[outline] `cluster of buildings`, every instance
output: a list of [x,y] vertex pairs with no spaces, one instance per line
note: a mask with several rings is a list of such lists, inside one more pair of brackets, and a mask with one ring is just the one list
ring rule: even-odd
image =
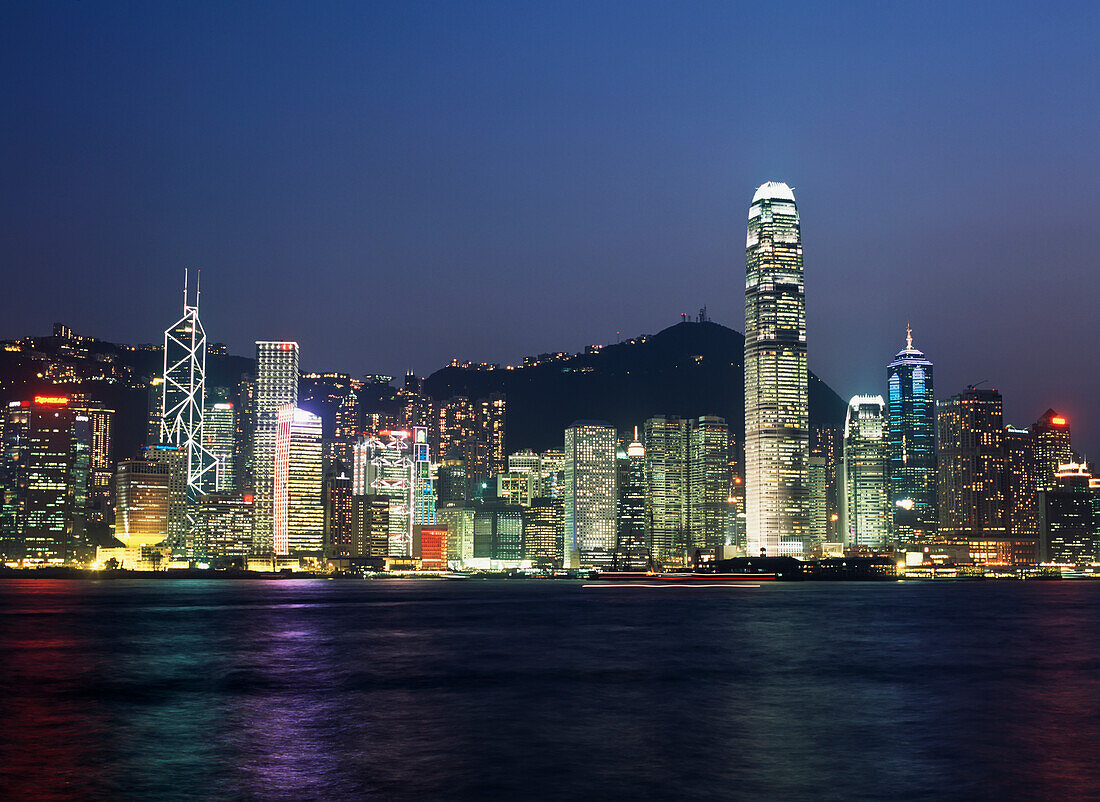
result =
[[[799,214],[788,185],[769,181],[756,191],[748,214],[745,286],[745,431],[741,441],[722,417],[655,415],[624,431],[604,421],[577,420],[562,431],[561,448],[539,453],[506,449],[507,398],[432,397],[413,373],[393,392],[390,376],[300,372],[298,342],[256,341],[255,367],[231,383],[207,386],[206,356],[212,351],[185,282],[183,314],[164,334],[161,371],[148,386],[144,446],[114,461],[111,424],[117,412],[88,392],[38,394],[9,401],[0,422],[0,553],[7,564],[94,564],[147,568],[187,565],[331,569],[503,570],[525,568],[666,570],[734,556],[910,555],[977,565],[1085,564],[1100,561],[1100,482],[1071,447],[1069,420],[1049,410],[1027,429],[1006,425],[998,392],[976,386],[941,401],[934,395],[933,364],[907,334],[905,346],[886,367],[885,394],[856,395],[835,427],[810,427],[804,280]],[[133,379],[113,358],[95,358],[86,383]],[[55,326],[54,343],[76,354],[88,349],[87,339]],[[565,354],[543,354],[531,364],[563,360]]]
[[855,395],[850,401],[836,451],[834,431],[810,432],[807,393],[805,302],[799,217],[793,193],[786,184],[768,182],[758,189],[750,206],[747,242],[745,350],[745,475],[748,555],[807,557],[844,554],[915,555],[929,562],[940,558],[957,564],[1018,566],[1042,564],[1080,565],[1100,562],[1100,484],[1071,446],[1069,420],[1050,409],[1027,429],[1005,424],[1001,396],[995,389],[972,386],[948,399],[935,399],[932,362],[913,344],[912,329],[907,330],[906,345],[886,367],[886,394]]

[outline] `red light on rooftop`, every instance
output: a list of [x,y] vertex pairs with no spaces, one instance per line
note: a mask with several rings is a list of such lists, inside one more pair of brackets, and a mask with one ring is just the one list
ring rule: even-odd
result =
[[254,500],[254,494],[243,494],[243,502],[251,504]]
[[1052,417],[1051,422],[1054,425],[1059,426],[1063,426],[1067,424],[1066,418],[1060,416]]
[[54,406],[63,406],[68,404],[70,400],[66,397],[58,396],[34,396],[34,404]]

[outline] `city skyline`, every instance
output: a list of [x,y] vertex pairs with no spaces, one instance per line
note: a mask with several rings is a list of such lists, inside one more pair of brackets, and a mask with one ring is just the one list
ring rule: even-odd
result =
[[[7,86],[8,107],[21,124],[4,133],[7,187],[0,241],[11,269],[0,337],[45,330],[55,319],[116,342],[153,342],[178,302],[177,275],[185,266],[204,267],[204,322],[212,338],[245,355],[257,337],[301,341],[307,369],[381,373],[426,372],[454,357],[512,364],[530,352],[569,350],[657,330],[706,304],[713,319],[740,330],[740,306],[730,294],[729,271],[737,262],[743,188],[776,179],[793,184],[807,218],[803,233],[810,259],[809,366],[843,396],[879,391],[879,367],[909,321],[926,353],[936,355],[939,387],[945,395],[987,378],[1004,393],[1007,419],[1022,425],[1053,405],[1075,420],[1076,435],[1095,452],[1100,428],[1085,421],[1100,378],[1084,370],[1097,291],[1090,277],[1097,239],[1090,212],[1098,195],[1095,104],[1069,102],[1088,95],[1097,57],[1089,36],[1098,9],[1074,4],[1033,14],[991,14],[949,5],[935,13],[854,3],[835,10],[799,5],[768,83],[752,80],[756,65],[774,59],[768,16],[728,8],[643,5],[630,15],[598,6],[586,13],[487,6],[478,12],[372,11],[338,4],[304,22],[284,12],[256,21],[246,9],[134,9],[118,14],[82,4],[4,9],[10,37],[0,61],[22,79]],[[389,331],[413,312],[431,324],[408,328],[382,356],[359,346],[363,307]],[[757,115],[778,83],[790,92],[780,113]],[[393,285],[400,283],[382,304],[364,288]],[[118,296],[143,299],[119,315]]]

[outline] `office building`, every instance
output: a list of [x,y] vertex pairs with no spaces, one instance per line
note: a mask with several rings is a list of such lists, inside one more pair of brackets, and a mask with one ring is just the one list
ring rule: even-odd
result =
[[71,408],[68,396],[39,396],[28,401],[12,402],[6,410],[3,431],[3,531],[0,537],[6,559],[55,564],[80,562],[93,556],[86,538],[86,511],[89,491],[91,436],[88,415]]
[[807,531],[809,432],[807,350],[803,261],[799,215],[792,191],[785,183],[767,182],[756,190],[749,211],[746,246],[744,358],[745,388],[745,475],[748,554],[801,556]]
[[237,435],[236,412],[233,402],[225,401],[207,402],[204,417],[204,445],[215,461],[215,470],[207,474],[205,485],[207,492],[226,493],[233,492],[237,486]]
[[196,505],[197,530],[195,538],[195,548],[196,558],[207,562],[232,563],[243,567],[251,550],[254,515],[253,511],[254,495],[250,493],[218,492],[201,496]]
[[254,426],[252,460],[252,469],[255,493],[254,514],[254,555],[270,555],[274,549],[274,490],[275,446],[279,409],[286,405],[297,405],[299,347],[296,342],[278,341],[257,341],[257,369],[254,399]]
[[[206,366],[206,338],[198,313],[199,289],[197,284],[194,304],[190,303],[185,272],[183,316],[164,332],[164,337],[161,409],[161,422],[159,444],[178,446],[185,451],[186,478],[188,503],[193,503],[211,485],[208,475],[213,476],[216,469],[216,460],[204,445],[205,374]],[[195,520],[189,520],[188,527],[192,527]]]
[[565,430],[564,445],[565,458],[564,481],[564,559],[566,568],[586,568],[607,567],[611,565],[615,546],[615,476],[616,432],[609,423],[598,421],[576,421]]
[[412,454],[411,432],[407,430],[383,430],[375,434],[367,434],[354,446],[353,493],[357,495],[375,494],[387,497],[390,505],[388,515],[389,537],[388,556],[410,557],[412,553],[412,539],[416,481],[416,469]]
[[688,422],[678,417],[670,416],[656,416],[646,420],[643,425],[644,444],[646,529],[653,560],[663,565],[682,562],[689,547],[686,518],[686,497],[688,470]]
[[273,542],[275,555],[306,554],[319,556],[323,552],[324,512],[322,501],[322,423],[319,416],[288,404],[279,409],[277,421],[273,484],[273,503],[274,515]]
[[1063,415],[1057,413],[1052,409],[1048,409],[1031,427],[1033,455],[1036,467],[1036,481],[1038,490],[1051,490],[1058,487],[1055,477],[1061,466],[1075,461],[1071,445],[1071,431],[1068,419]]
[[171,503],[172,470],[167,462],[141,459],[121,460],[116,471],[116,492],[115,535],[127,548],[156,545],[168,539],[168,526]]
[[632,439],[617,451],[616,457],[617,475],[616,503],[617,507],[616,522],[617,547],[616,554],[619,567],[634,566],[647,567],[650,559],[649,548],[646,531],[646,472],[645,449],[639,438],[639,431],[635,426]]
[[474,518],[475,510],[472,506],[455,505],[437,509],[437,525],[446,527],[448,531],[448,561],[459,566],[464,565],[474,557]]
[[1003,484],[1004,480],[1003,415],[1001,395],[994,389],[980,389],[972,386],[964,392],[937,403],[937,459],[938,529],[939,537],[949,543],[968,545],[971,560],[977,564],[1026,561],[1022,551],[1016,550],[1008,536],[1005,520]]
[[886,405],[882,396],[857,396],[850,400],[845,421],[842,483],[843,489],[841,518],[846,547],[857,549],[882,550],[890,541],[890,511],[888,505],[887,473],[888,455]]
[[729,430],[725,419],[715,416],[702,416],[688,421],[686,519],[689,548],[693,554],[698,549],[714,551],[727,544],[727,530],[730,505],[730,443]]
[[163,542],[175,557],[189,558],[194,555],[194,541],[195,529],[189,516],[190,506],[187,494],[187,451],[181,446],[169,445],[165,444],[146,447],[142,451],[142,460],[165,465],[168,470],[169,486],[167,538]]
[[475,509],[473,520],[473,559],[487,560],[492,562],[517,561],[523,560],[523,510],[520,506],[501,504],[488,504]]
[[1036,561],[1038,557],[1038,542],[1039,538],[1037,464],[1034,456],[1033,435],[1029,429],[1005,426],[1004,438],[1005,466],[1004,472],[1005,513],[1008,536],[1016,541],[1034,541],[1036,545]]
[[906,338],[906,346],[887,367],[888,395],[889,502],[894,538],[900,542],[919,541],[935,536],[937,519],[936,488],[935,405],[933,379],[933,364],[913,344],[912,331],[909,327]]
[[561,568],[563,561],[563,500],[536,496],[522,512],[523,553],[525,558],[531,560],[536,567],[548,567]]
[[1039,524],[1041,543],[1040,562],[1064,565],[1086,565],[1100,561],[1098,522],[1096,518],[1097,496],[1100,490],[1085,465],[1072,462],[1060,466],[1055,475],[1053,488],[1039,490]]

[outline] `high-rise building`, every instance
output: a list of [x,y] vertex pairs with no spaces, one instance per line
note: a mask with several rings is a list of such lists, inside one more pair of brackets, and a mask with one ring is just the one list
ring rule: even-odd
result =
[[1004,473],[1005,514],[1008,536],[1014,540],[1032,540],[1038,543],[1038,509],[1037,466],[1034,457],[1033,436],[1030,430],[1006,425],[1004,435],[1005,468]]
[[377,494],[389,499],[390,506],[388,515],[389,537],[389,556],[411,557],[416,482],[414,461],[410,455],[410,432],[406,430],[384,430],[375,434],[366,434],[354,448],[353,491],[355,495]]
[[167,529],[168,535],[164,542],[176,556],[186,557],[194,555],[194,539],[195,529],[188,520],[187,473],[187,452],[182,446],[168,445],[154,445],[142,449],[142,458],[147,461],[163,464],[168,467],[169,483],[168,524]]
[[662,564],[682,561],[688,548],[688,539],[686,519],[686,497],[688,470],[688,422],[678,417],[670,416],[654,416],[643,423],[644,443],[646,530],[653,559]]
[[1054,477],[1054,488],[1039,490],[1039,526],[1041,538],[1040,562],[1066,565],[1086,565],[1100,560],[1100,533],[1095,515],[1097,495],[1100,491],[1085,465],[1071,462],[1060,466]]
[[473,524],[473,558],[494,561],[518,561],[523,559],[523,510],[520,506],[501,504],[489,504],[477,508],[474,513]]
[[786,183],[768,182],[756,189],[749,211],[746,250],[745,315],[745,475],[748,554],[802,556],[807,529],[809,433],[807,351],[803,260],[799,216],[794,196]]
[[391,499],[377,494],[352,495],[352,534],[340,547],[340,556],[361,557],[384,557],[390,554],[390,529],[389,518],[391,507]]
[[319,416],[288,404],[280,408],[277,421],[273,485],[274,526],[273,531],[274,553],[278,555],[301,554],[320,555],[323,550],[324,510],[322,503],[322,422]]
[[539,497],[532,499],[530,505],[522,513],[523,549],[524,557],[532,561],[534,565],[546,567],[562,567],[563,515],[563,505],[561,499]]
[[968,544],[971,559],[978,563],[995,562],[1015,562],[1014,549],[1007,535],[1005,522],[1003,480],[1004,466],[1002,397],[996,390],[969,387],[966,391],[937,403],[937,451],[938,535],[948,543]]
[[935,536],[937,520],[936,487],[935,405],[933,382],[933,365],[920,350],[914,348],[911,327],[906,335],[906,346],[887,367],[888,393],[889,502],[894,536],[901,543]]
[[638,427],[634,427],[633,438],[617,451],[616,459],[617,471],[617,487],[616,491],[617,507],[617,554],[620,567],[648,567],[650,554],[646,532],[646,466],[644,445],[639,439]]
[[162,542],[168,537],[168,526],[171,501],[170,489],[171,481],[171,469],[168,463],[142,459],[120,460],[116,474],[116,494],[115,536],[127,547],[153,546]]
[[[194,503],[209,486],[208,474],[213,475],[216,470],[216,458],[204,447],[204,424],[206,348],[206,337],[198,315],[199,289],[197,285],[194,305],[190,303],[185,272],[183,315],[176,323],[165,331],[164,338],[161,410],[160,444],[180,446],[185,452],[188,503]],[[195,521],[189,519],[188,526],[193,526]]]
[[207,403],[204,415],[204,445],[216,462],[216,470],[207,474],[205,486],[208,492],[227,493],[234,491],[237,486],[236,465],[237,440],[236,411],[232,402],[224,401]]
[[90,470],[91,433],[87,414],[70,408],[68,396],[40,396],[28,401],[10,403],[4,420],[3,521],[2,543],[6,558],[35,562],[62,563],[78,562],[92,556],[86,537],[86,516]]
[[89,399],[79,394],[72,394],[70,403],[74,410],[88,416],[91,439],[89,493],[89,512],[97,516],[98,520],[103,520],[103,514],[110,505],[111,490],[115,467],[113,456],[113,435],[115,411],[106,407],[102,402]]
[[886,405],[882,396],[857,396],[852,397],[848,407],[844,431],[843,486],[841,519],[846,545],[853,548],[883,549],[890,539],[890,512],[888,506],[887,472],[888,456]]
[[449,459],[462,459],[465,469],[469,498],[474,488],[505,470],[505,437],[506,403],[502,396],[492,395],[475,401],[462,397],[454,397],[438,403],[434,417],[437,423],[440,454]]
[[576,421],[565,430],[564,446],[565,456],[564,483],[564,559],[566,568],[606,567],[611,565],[615,546],[615,476],[616,432],[609,423],[598,421]]
[[474,557],[474,518],[475,510],[472,506],[456,505],[438,509],[437,514],[437,523],[441,526],[445,526],[448,530],[448,560],[459,565],[464,564]]
[[353,481],[351,476],[344,472],[324,476],[325,535],[326,553],[331,557],[347,557],[354,556],[351,551],[354,538],[353,531]]
[[197,530],[195,538],[196,557],[208,561],[228,560],[243,564],[251,550],[254,519],[253,509],[254,495],[250,493],[220,492],[203,495],[197,502]]
[[297,403],[299,346],[296,342],[278,341],[257,341],[257,370],[254,401],[254,427],[252,461],[253,480],[255,484],[254,523],[254,553],[264,555],[274,551],[274,491],[275,445],[279,409],[284,405]]
[[1036,465],[1037,490],[1051,490],[1058,486],[1055,477],[1061,466],[1075,461],[1071,445],[1071,434],[1070,425],[1066,417],[1057,413],[1052,409],[1048,409],[1031,427],[1033,453]]
[[702,416],[688,421],[686,510],[685,515],[689,546],[692,551],[702,549],[714,551],[727,544],[730,484],[730,445],[729,430],[725,419],[715,416]]
[[415,525],[413,536],[413,556],[420,559],[422,568],[426,570],[445,570],[447,566],[448,536],[448,529],[434,525]]
[[564,451],[549,449],[539,455],[539,467],[540,485],[536,495],[551,498],[562,498],[564,493],[564,481],[565,459]]
[[412,449],[413,486],[412,501],[412,522],[414,530],[418,526],[433,526],[436,521],[436,498],[428,438],[428,428],[423,426],[413,426],[412,431],[413,444]]
[[809,495],[808,508],[808,525],[807,552],[811,551],[825,542],[829,542],[829,520],[827,458],[823,455],[811,452],[807,470]]

